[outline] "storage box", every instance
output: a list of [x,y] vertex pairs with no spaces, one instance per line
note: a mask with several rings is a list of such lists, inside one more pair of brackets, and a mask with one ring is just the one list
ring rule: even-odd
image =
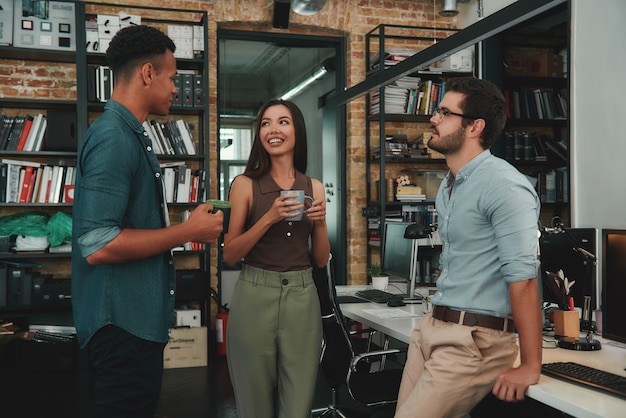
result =
[[505,72],[506,76],[519,76],[524,77],[529,76],[528,71],[528,63],[530,59],[538,54],[546,51],[538,50],[537,48],[521,47],[516,46],[514,47],[507,47],[505,51],[505,55],[504,59],[505,63]]
[[13,0],[0,0],[0,45],[11,45],[13,42]]
[[454,71],[469,72],[473,72],[473,57],[474,47],[472,46],[457,52],[451,55],[436,63],[436,68],[449,70]]
[[176,326],[180,326],[201,327],[201,310],[187,309],[185,310],[175,310]]
[[561,55],[544,52],[530,57],[527,61],[527,75],[533,77],[553,77],[558,78],[563,77],[563,60]]
[[207,327],[191,327],[189,328],[174,328],[170,329],[170,339],[164,350],[163,364],[165,369],[175,368],[194,367],[206,366],[208,362]]
[[554,331],[556,336],[573,337],[578,338],[580,334],[579,325],[579,315],[578,311],[572,311],[554,310]]

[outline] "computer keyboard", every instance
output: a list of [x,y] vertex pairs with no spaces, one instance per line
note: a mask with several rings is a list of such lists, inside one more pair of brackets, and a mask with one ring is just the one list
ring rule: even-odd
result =
[[53,344],[66,343],[70,343],[76,340],[75,335],[68,335],[38,330],[34,332],[33,338],[33,342],[34,341]]
[[372,302],[379,303],[387,303],[391,299],[401,298],[402,296],[397,294],[393,294],[379,289],[362,289],[364,290],[359,290],[355,292],[355,296],[362,299]]
[[555,362],[542,365],[542,373],[550,376],[585,385],[626,399],[626,377],[572,362]]

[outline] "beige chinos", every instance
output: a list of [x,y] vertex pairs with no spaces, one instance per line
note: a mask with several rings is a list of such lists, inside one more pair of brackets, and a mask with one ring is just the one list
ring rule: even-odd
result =
[[279,273],[244,265],[236,284],[231,303],[233,309],[229,317],[227,333],[227,350],[229,370],[233,383],[239,418],[309,418],[312,405],[318,370],[322,335],[319,299],[310,268],[303,271]]
[[503,370],[512,367],[518,353],[515,333],[500,331],[482,327],[461,325],[435,319],[428,312],[413,330],[399,394],[395,418],[412,418],[417,417],[440,418],[454,418],[466,416],[479,401],[490,392],[496,379]]

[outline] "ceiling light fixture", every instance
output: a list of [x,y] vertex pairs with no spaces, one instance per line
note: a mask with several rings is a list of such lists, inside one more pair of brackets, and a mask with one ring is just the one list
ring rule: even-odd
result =
[[319,12],[324,6],[327,0],[291,0],[291,9],[295,12],[301,15],[313,15]]
[[320,79],[329,72],[335,69],[334,62],[334,58],[330,58],[325,60],[321,67],[319,68],[312,74],[301,81],[281,96],[280,97],[281,100],[288,100],[295,96],[305,89],[310,85],[316,81]]
[[470,0],[441,0],[441,9],[439,13],[441,16],[450,17],[457,15],[459,12],[457,9],[457,2],[462,3],[468,3]]

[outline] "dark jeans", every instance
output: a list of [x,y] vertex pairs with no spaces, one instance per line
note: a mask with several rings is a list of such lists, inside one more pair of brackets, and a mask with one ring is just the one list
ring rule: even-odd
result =
[[102,328],[93,336],[88,344],[89,361],[93,374],[93,418],[110,417],[120,418],[131,417],[153,417],[160,394],[163,371],[163,350],[166,344],[147,341],[130,334],[119,327],[110,325]]

